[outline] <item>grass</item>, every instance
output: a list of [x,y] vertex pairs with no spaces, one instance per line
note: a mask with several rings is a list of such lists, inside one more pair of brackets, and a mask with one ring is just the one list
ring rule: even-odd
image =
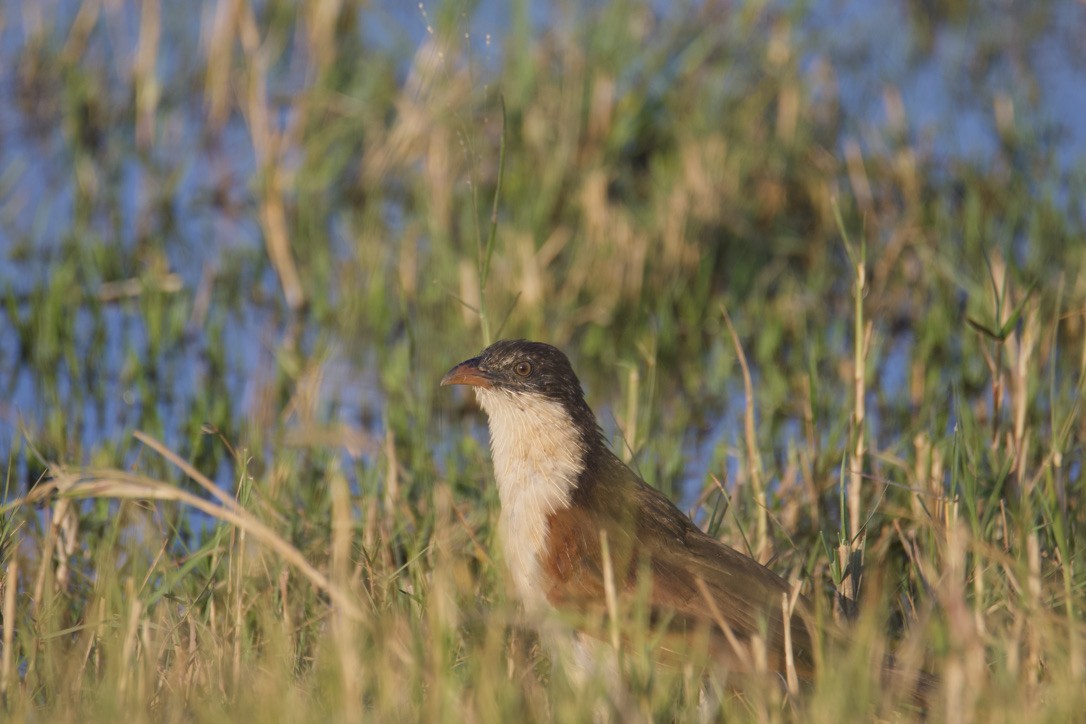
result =
[[[1070,721],[1086,708],[1082,512],[1086,311],[1083,179],[1027,100],[981,86],[972,99],[992,125],[996,148],[979,161],[934,153],[893,86],[885,88],[885,125],[863,125],[840,100],[803,6],[690,7],[659,18],[637,3],[613,2],[539,30],[518,2],[504,37],[464,39],[468,12],[456,3],[426,8],[423,45],[397,34],[391,11],[348,0],[334,13],[282,4],[210,3],[203,15],[150,1],[131,11],[86,0],[65,13],[6,15],[22,42],[4,46],[4,86],[18,115],[0,158],[4,310],[0,330],[0,444],[9,443],[0,531],[0,687],[5,718],[58,720],[435,720],[584,719],[601,711],[663,720],[698,716],[697,671],[653,668],[646,639],[623,650],[626,696],[612,701],[601,684],[567,692],[507,590],[495,537],[497,502],[481,416],[462,396],[435,387],[443,371],[500,335],[542,338],[568,350],[616,450],[723,540],[798,581],[830,618],[844,593],[858,601],[848,645],[826,645],[815,683],[795,696],[772,684],[724,695],[722,718],[765,721],[907,718],[900,694],[873,673],[883,651],[938,673],[943,685],[930,713],[935,720]],[[961,32],[960,3],[945,4],[934,22],[947,33]],[[910,19],[918,48],[929,47],[932,19]],[[1047,38],[1054,20],[1030,13],[1030,32]],[[986,78],[998,70],[978,46],[973,69]],[[994,47],[1016,48],[994,28],[981,33]]]

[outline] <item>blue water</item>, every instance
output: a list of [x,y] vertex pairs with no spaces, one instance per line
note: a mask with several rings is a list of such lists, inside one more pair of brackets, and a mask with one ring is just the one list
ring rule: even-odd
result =
[[[152,355],[138,302],[108,304],[104,311],[105,358],[94,360],[99,388],[79,395],[80,375],[63,373],[57,399],[45,399],[33,368],[19,360],[17,338],[4,315],[0,326],[0,454],[19,446],[21,424],[33,431],[47,419],[49,410],[77,408],[83,424],[75,435],[80,458],[146,424],[138,382],[126,370],[152,368],[160,375],[154,401],[167,446],[183,446],[189,433],[169,424],[186,417],[196,395],[213,381],[207,358],[210,345],[227,345],[224,387],[238,415],[254,414],[262,388],[274,374],[285,324],[277,279],[262,259],[263,247],[252,197],[255,165],[247,132],[240,120],[229,121],[218,141],[208,143],[204,103],[196,85],[190,98],[164,97],[159,122],[169,140],[141,159],[132,152],[131,128],[115,128],[102,143],[106,151],[130,154],[119,166],[117,217],[95,205],[83,232],[123,248],[128,265],[117,278],[100,278],[82,293],[95,294],[101,283],[146,276],[154,260],[139,257],[140,237],[162,219],[148,216],[148,174],[178,174],[167,203],[173,211],[163,266],[178,276],[189,296],[225,267],[243,267],[242,276],[267,302],[245,305],[225,315],[221,335],[210,338],[198,318],[188,320],[182,346]],[[928,43],[916,35],[908,3],[820,0],[799,13],[787,2],[772,5],[795,19],[792,35],[804,53],[801,66],[813,86],[838,98],[844,123],[838,152],[851,140],[873,149],[888,143],[886,90],[900,92],[909,142],[942,163],[991,163],[1001,143],[993,109],[999,103],[1012,107],[1017,126],[1044,139],[1061,172],[1083,172],[1086,143],[1086,4],[1072,0],[1053,1],[1041,29],[1029,35],[1019,29],[1036,14],[1027,8],[987,8],[975,18],[939,23]],[[24,315],[31,293],[51,283],[52,262],[68,248],[80,182],[112,188],[111,178],[81,179],[65,129],[45,127],[18,102],[20,57],[31,34],[20,2],[8,1],[0,28],[0,291],[10,291]],[[412,58],[436,32],[461,32],[471,48],[478,82],[484,86],[510,49],[505,40],[517,15],[503,2],[484,0],[443,29],[436,4],[384,1],[361,15],[359,33],[373,46],[401,51],[405,76]],[[380,383],[356,352],[333,347],[319,395],[338,421],[356,426],[368,419],[373,436],[380,440],[383,400]],[[214,4],[162,3],[163,30],[159,69],[171,93],[170,77],[200,79],[201,36]],[[121,71],[138,34],[138,3],[122,3],[118,9],[101,11],[109,39],[95,44],[85,72],[101,79],[103,108],[125,103],[130,84]],[[721,446],[739,446],[742,395],[731,394],[732,404],[706,433],[687,442],[690,486],[702,482]],[[882,362],[883,394],[900,394],[905,388],[910,340],[905,337],[892,341]],[[529,3],[526,22],[539,33],[555,22],[570,27],[573,15],[544,3]],[[42,5],[44,21],[63,39],[79,4],[66,1]],[[87,312],[73,307],[78,350],[89,350],[94,323]],[[306,80],[288,63],[272,91],[287,94]],[[654,13],[693,12],[699,4],[654,4]],[[17,458],[16,480],[27,473],[25,454]],[[208,203],[223,188],[225,204]],[[830,86],[823,81],[825,68],[834,69]],[[341,238],[335,253],[352,253]],[[801,430],[785,427],[783,436],[799,435]],[[404,214],[402,208],[389,208],[390,217]],[[228,468],[217,475],[228,486]]]

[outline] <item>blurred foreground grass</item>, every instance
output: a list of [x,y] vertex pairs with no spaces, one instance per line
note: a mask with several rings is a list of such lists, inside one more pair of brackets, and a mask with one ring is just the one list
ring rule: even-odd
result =
[[[9,718],[57,720],[417,720],[583,719],[609,706],[662,719],[696,717],[698,683],[691,672],[653,671],[635,649],[628,657],[630,700],[606,703],[602,687],[572,697],[555,690],[549,666],[507,594],[492,542],[498,508],[480,419],[460,396],[435,389],[441,373],[497,335],[542,338],[568,350],[617,449],[724,540],[798,579],[828,608],[838,590],[861,599],[853,646],[829,652],[814,687],[793,699],[773,685],[724,698],[726,719],[839,721],[894,716],[897,696],[872,674],[883,650],[936,671],[944,683],[933,719],[1068,721],[1086,711],[1082,510],[1086,302],[1082,169],[1061,164],[1058,146],[1011,91],[991,97],[994,153],[979,162],[935,154],[891,85],[885,86],[885,125],[874,127],[844,112],[833,68],[812,42],[803,5],[692,6],[660,16],[637,3],[613,2],[535,28],[527,3],[515,4],[505,38],[464,38],[467,14],[457,3],[422,9],[429,31],[418,49],[392,30],[394,13],[362,3],[206,3],[199,10],[151,1],[132,6],[83,0],[45,13],[34,1],[3,17],[22,38],[6,50],[5,92],[13,107],[0,184],[7,278],[0,385],[20,409],[0,406],[10,439],[2,529],[2,709]],[[923,48],[929,22],[961,23],[956,3],[938,3],[943,14],[910,28]],[[862,560],[860,585],[842,569]],[[745,391],[738,349],[753,371]]]

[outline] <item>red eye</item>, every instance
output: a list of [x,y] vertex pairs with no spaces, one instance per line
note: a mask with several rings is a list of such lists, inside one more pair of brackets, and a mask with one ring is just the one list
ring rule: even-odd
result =
[[517,375],[522,377],[526,377],[530,375],[532,371],[532,365],[526,361],[520,361],[515,365],[514,370]]

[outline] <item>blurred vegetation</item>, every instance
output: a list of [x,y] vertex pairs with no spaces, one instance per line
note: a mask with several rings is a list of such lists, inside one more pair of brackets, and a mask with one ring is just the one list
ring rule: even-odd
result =
[[[860,599],[854,646],[834,651],[812,688],[791,699],[774,685],[725,696],[721,717],[839,721],[892,716],[902,694],[880,686],[874,662],[885,648],[943,680],[933,719],[1066,721],[1086,710],[1082,510],[1086,317],[1083,168],[1061,155],[1063,138],[1035,108],[1043,83],[1030,61],[1031,44],[1071,38],[1078,7],[1016,8],[973,35],[963,102],[986,118],[993,152],[979,159],[948,154],[912,119],[894,82],[880,82],[880,123],[850,115],[840,78],[859,70],[831,63],[809,3],[693,3],[662,12],[625,0],[548,11],[514,2],[502,35],[472,35],[471,4],[424,5],[405,22],[426,29],[419,44],[402,27],[404,11],[363,2],[45,3],[29,0],[0,12],[5,110],[0,115],[0,446],[8,444],[0,550],[3,577],[0,705],[6,716],[52,720],[389,719],[464,720],[583,719],[601,711],[666,719],[698,716],[696,673],[655,671],[631,656],[628,700],[612,701],[600,689],[564,697],[505,589],[493,537],[497,503],[481,420],[467,398],[435,388],[441,373],[497,336],[527,336],[567,349],[615,448],[726,542],[755,554],[829,607],[837,591]],[[919,4],[905,15],[917,64],[983,8],[969,1]],[[1017,85],[999,80],[1009,57]],[[745,391],[739,353],[752,372]]]

